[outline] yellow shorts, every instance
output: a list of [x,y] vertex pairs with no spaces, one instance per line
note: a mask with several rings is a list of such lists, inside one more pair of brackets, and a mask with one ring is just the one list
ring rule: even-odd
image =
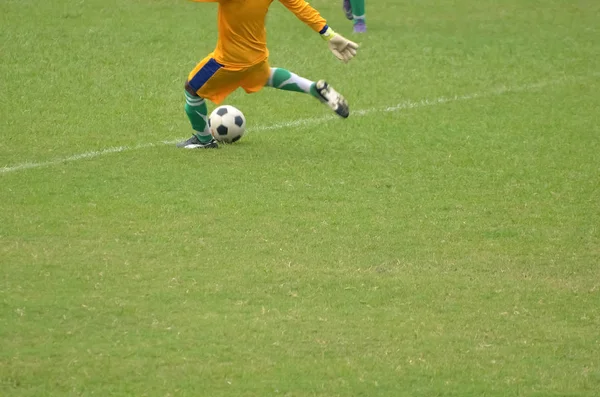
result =
[[255,65],[248,67],[229,67],[219,64],[213,57],[213,53],[211,53],[199,63],[196,66],[188,76],[188,85],[201,97],[207,99],[218,105],[230,94],[241,86],[248,93],[252,93],[260,91],[268,81],[270,74],[270,67],[267,59]]

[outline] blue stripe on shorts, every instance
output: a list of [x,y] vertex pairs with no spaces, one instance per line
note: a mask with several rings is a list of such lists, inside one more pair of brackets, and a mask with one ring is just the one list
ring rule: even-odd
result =
[[190,79],[189,84],[194,90],[194,91],[198,91],[219,69],[224,66],[220,64],[212,57],[206,64],[202,66],[198,72]]

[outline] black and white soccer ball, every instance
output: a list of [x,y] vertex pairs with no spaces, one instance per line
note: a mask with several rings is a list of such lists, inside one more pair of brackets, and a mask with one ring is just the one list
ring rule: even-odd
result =
[[246,119],[242,112],[238,109],[229,105],[224,105],[216,108],[211,114],[208,121],[209,129],[213,137],[219,142],[232,143],[241,139],[245,132],[246,126]]

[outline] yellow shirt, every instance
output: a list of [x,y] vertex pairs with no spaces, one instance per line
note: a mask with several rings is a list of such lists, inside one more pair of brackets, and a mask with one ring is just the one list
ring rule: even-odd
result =
[[[216,48],[213,55],[216,61],[226,66],[241,67],[248,67],[261,62],[269,56],[266,41],[265,19],[269,8],[274,0],[191,0],[197,2],[218,2],[218,38]],[[325,19],[311,6],[304,0],[278,0],[289,10],[295,14],[298,18],[317,32],[321,32],[326,25]]]

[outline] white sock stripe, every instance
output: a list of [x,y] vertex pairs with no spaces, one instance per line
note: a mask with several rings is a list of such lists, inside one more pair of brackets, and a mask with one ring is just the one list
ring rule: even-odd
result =
[[211,135],[210,131],[206,129],[204,131],[200,132],[201,131],[196,131],[197,134],[201,136],[207,136]]
[[267,84],[269,87],[273,87],[273,79],[276,69],[276,68],[271,67],[270,69],[270,73],[269,78]]
[[205,102],[205,99],[193,100],[186,98],[186,103],[187,103],[191,105],[199,105]]
[[288,84],[295,84],[302,90],[306,93],[310,93],[310,88],[313,83],[313,82],[303,77],[299,76],[295,73],[289,72],[290,74],[290,78],[280,83],[276,88],[280,89]]

